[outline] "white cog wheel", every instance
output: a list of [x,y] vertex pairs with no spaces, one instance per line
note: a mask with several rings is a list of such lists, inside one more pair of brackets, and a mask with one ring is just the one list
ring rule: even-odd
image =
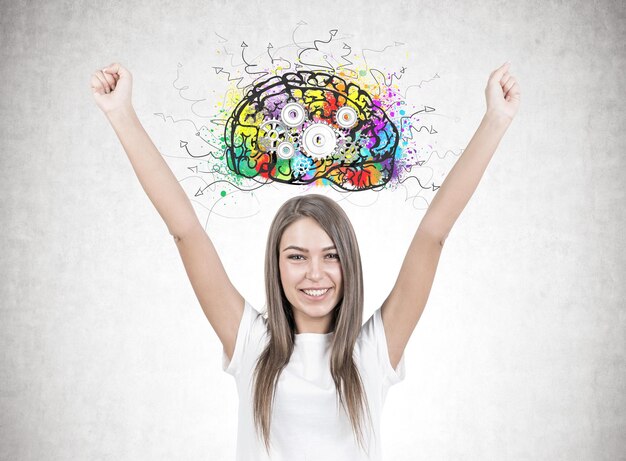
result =
[[261,124],[258,130],[258,138],[257,143],[262,150],[269,151],[275,151],[279,144],[287,139],[288,135],[288,128],[279,120],[267,120]]
[[358,115],[355,109],[351,107],[347,106],[342,106],[336,113],[336,121],[338,125],[345,129],[348,129],[352,127],[357,123],[358,119]]
[[299,156],[294,159],[292,164],[292,168],[298,176],[304,176],[309,170],[313,165],[311,158]]
[[315,160],[320,160],[331,156],[336,152],[338,137],[337,131],[327,124],[323,122],[315,122],[307,126],[302,133],[300,145],[303,152],[309,157]]
[[293,102],[287,104],[282,108],[281,113],[281,121],[286,125],[291,128],[300,126],[304,122],[306,118],[306,110],[298,103]]

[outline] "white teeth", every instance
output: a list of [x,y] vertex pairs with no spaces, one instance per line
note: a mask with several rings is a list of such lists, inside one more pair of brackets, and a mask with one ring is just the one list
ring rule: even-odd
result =
[[321,296],[326,293],[329,289],[324,289],[322,290],[302,290],[308,295],[317,297]]

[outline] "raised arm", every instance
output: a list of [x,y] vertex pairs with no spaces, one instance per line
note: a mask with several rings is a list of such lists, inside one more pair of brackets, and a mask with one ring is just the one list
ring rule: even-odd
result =
[[476,189],[479,182],[500,141],[518,110],[520,99],[520,89],[514,77],[509,74],[510,63],[506,63],[491,73],[485,90],[487,110],[477,130],[468,145],[447,176],[431,203],[414,236],[404,260],[396,283],[381,309],[391,364],[395,368],[399,362],[408,341],[425,307],[432,285],[444,242],[457,219]]
[[186,194],[139,121],[132,105],[132,74],[117,62],[91,76],[91,83],[94,99],[99,108],[103,111],[118,137],[144,190],[164,221],[177,246],[187,273],[196,295],[207,318],[220,339],[229,358],[233,352],[239,325],[243,313],[244,299],[231,283],[212,243],[200,223]]

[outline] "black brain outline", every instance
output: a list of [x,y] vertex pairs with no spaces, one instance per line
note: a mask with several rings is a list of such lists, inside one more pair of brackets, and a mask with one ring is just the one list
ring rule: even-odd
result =
[[[397,128],[382,108],[375,104],[368,92],[336,75],[322,72],[300,70],[271,77],[253,86],[235,108],[226,123],[224,135],[228,167],[240,176],[251,178],[259,176],[283,183],[303,185],[325,178],[343,189],[352,191],[370,189],[382,186],[388,182],[393,173],[396,152],[399,142],[399,134]],[[298,128],[287,129],[285,140],[297,141],[304,127],[314,123],[324,123],[354,140],[359,140],[356,157],[349,161],[344,158],[330,157],[309,160],[307,154],[296,145],[297,155],[289,159],[280,159],[274,151],[268,151],[259,145],[259,126],[267,120],[280,120],[280,110],[289,102],[296,102],[303,106],[306,112],[305,122]],[[343,129],[336,123],[335,116],[338,109],[346,104],[357,111],[357,123],[349,129]],[[312,165],[307,173],[303,173],[302,164],[304,159]]]

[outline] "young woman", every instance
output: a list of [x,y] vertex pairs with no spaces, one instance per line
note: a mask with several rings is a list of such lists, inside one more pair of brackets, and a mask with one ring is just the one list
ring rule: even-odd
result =
[[132,75],[117,62],[91,75],[91,84],[96,105],[105,113],[122,144],[144,190],[164,220],[176,244],[201,307],[223,345],[223,369],[235,377],[240,397],[237,460],[381,460],[380,423],[382,408],[389,387],[405,378],[403,351],[426,305],[445,239],[476,188],[498,144],[519,109],[520,90],[506,63],[491,73],[486,86],[486,112],[474,136],[442,184],[414,235],[393,289],[380,308],[363,324],[363,283],[359,250],[353,228],[341,207],[323,195],[311,194],[288,200],[278,211],[269,230],[265,260],[266,317],[253,309],[231,283],[212,244],[184,192],[138,120],[131,101]]

